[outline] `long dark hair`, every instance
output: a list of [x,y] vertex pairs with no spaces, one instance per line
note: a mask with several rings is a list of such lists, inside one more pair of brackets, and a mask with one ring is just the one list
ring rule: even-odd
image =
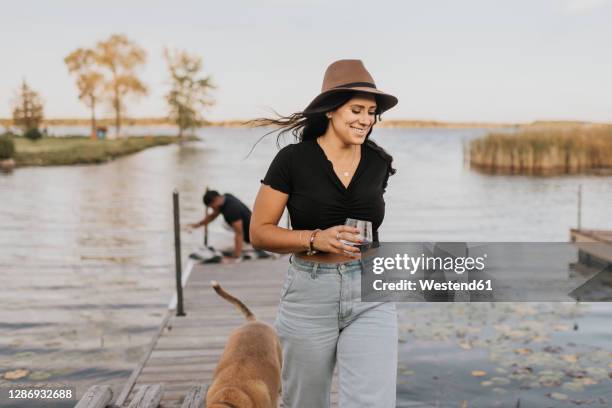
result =
[[[296,142],[302,142],[316,139],[324,134],[328,128],[329,122],[326,113],[337,109],[346,103],[358,93],[355,91],[348,91],[344,92],[335,92],[326,97],[317,108],[309,110],[307,113],[300,111],[287,116],[283,116],[275,112],[277,118],[258,118],[247,123],[254,127],[271,126],[278,127],[263,135],[255,144],[259,143],[262,139],[270,134],[277,132],[277,147],[280,147],[280,138],[289,133],[293,135]],[[380,155],[388,164],[388,172],[387,177],[396,173],[396,169],[392,167],[393,157],[371,139],[370,135],[375,124],[382,119],[380,118],[381,112],[377,110],[374,123],[370,129],[366,136],[365,144],[370,147]]]

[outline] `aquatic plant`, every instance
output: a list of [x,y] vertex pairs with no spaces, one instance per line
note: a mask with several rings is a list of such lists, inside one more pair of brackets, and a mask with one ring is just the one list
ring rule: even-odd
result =
[[612,126],[582,126],[563,129],[536,129],[520,131],[515,133],[491,133],[482,138],[471,141],[469,147],[469,161],[472,168],[491,173],[547,175],[558,174],[571,174],[595,170],[612,169]]

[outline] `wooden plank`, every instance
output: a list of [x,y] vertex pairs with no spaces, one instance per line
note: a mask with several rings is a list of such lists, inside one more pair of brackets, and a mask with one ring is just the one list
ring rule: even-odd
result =
[[[192,381],[186,380],[185,382],[179,383],[171,383],[164,385],[163,390],[164,400],[166,393],[179,392],[183,393],[178,397],[183,399],[193,385],[197,385],[198,381]],[[140,389],[146,386],[150,386],[150,384],[144,384],[138,384],[135,390],[132,394],[133,396],[132,401],[134,400],[140,391]],[[132,408],[131,406],[128,408]]]
[[111,402],[113,395],[112,391],[110,386],[102,385],[95,385],[89,388],[74,408],[104,408]]
[[160,384],[141,385],[127,408],[157,408],[159,405],[161,400],[164,387]]
[[203,385],[198,385],[193,387],[188,393],[185,398],[180,408],[200,408],[204,406],[206,387]]
[[[165,330],[164,335],[168,335],[170,331],[175,328],[199,328],[202,334],[204,334],[214,331],[216,327],[232,326],[237,328],[244,323],[244,319],[236,316],[228,316],[224,319],[212,319],[198,318],[194,316],[190,321],[179,321],[175,322]],[[256,315],[259,320],[267,323],[272,324],[276,318],[276,315],[269,315]]]
[[[216,310],[214,310],[214,316],[208,310],[209,316],[203,317],[205,312],[204,310],[196,312],[192,309],[191,311],[187,310],[187,316],[180,319],[176,319],[171,322],[171,327],[180,326],[194,326],[210,324],[215,320],[229,320],[233,319],[238,325],[244,322],[243,316],[236,310],[235,313],[231,313],[232,309],[230,309],[230,312],[220,313]],[[254,309],[252,310],[259,320],[267,322],[275,320],[277,309],[276,305],[275,307],[266,308],[266,310]]]
[[207,322],[207,327],[204,327],[193,324],[194,325],[184,325],[174,326],[170,328],[170,330],[165,331],[163,335],[170,334],[166,332],[172,332],[171,335],[177,337],[185,336],[204,335],[211,330],[233,330],[239,327],[243,322],[242,320],[234,320],[230,321],[218,320],[214,320],[208,323]]
[[159,408],[181,408],[182,405],[181,400],[170,400],[166,401],[162,399]]
[[[189,289],[194,291],[197,290],[204,295],[217,296],[210,282],[213,280],[217,280],[223,287],[233,291],[247,291],[244,279],[229,279],[225,277],[219,277],[219,279],[214,279],[211,275],[205,279],[199,279],[195,277],[189,280]],[[253,294],[270,292],[276,288],[281,286],[284,276],[278,276],[273,278],[269,278],[253,275],[249,275],[248,288]]]
[[158,340],[156,347],[157,350],[160,345],[167,344],[171,344],[175,342],[181,344],[189,345],[194,344],[194,345],[213,342],[214,343],[225,343],[229,334],[232,330],[228,328],[228,329],[215,331],[217,332],[212,335],[207,335],[204,333],[200,333],[200,335],[176,335],[168,336],[170,335],[161,336]]
[[155,366],[151,366],[147,365],[141,373],[141,376],[152,374],[159,374],[179,372],[187,374],[196,373],[206,371],[211,371],[215,369],[217,364],[217,360],[199,364],[183,364],[177,365]]
[[224,347],[219,347],[217,348],[213,348],[198,350],[154,350],[151,355],[153,357],[165,357],[169,358],[174,357],[199,357],[215,355],[219,357]]
[[145,368],[149,368],[150,367],[155,369],[160,368],[178,366],[176,367],[202,364],[215,363],[215,364],[219,361],[220,355],[216,355],[194,357],[190,356],[181,358],[151,358],[148,362]]
[[166,386],[175,384],[179,384],[203,382],[212,379],[215,366],[207,371],[204,371],[192,373],[177,372],[169,373],[143,374],[139,378],[140,383],[144,384],[149,383],[162,383]]
[[[193,308],[195,307],[199,309],[201,307],[220,308],[224,307],[228,308],[228,311],[234,310],[236,314],[241,312],[232,307],[231,303],[225,302],[221,302],[217,299],[206,300],[200,299],[190,299],[188,292],[185,296],[184,304],[185,308],[189,305]],[[252,312],[257,313],[258,310],[263,308],[270,309],[277,307],[279,302],[275,300],[266,299],[257,301],[247,296],[241,296],[236,293],[236,297],[240,299],[248,305]]]
[[164,395],[162,399],[161,406],[164,406],[164,404],[170,404],[174,403],[180,406],[187,393],[190,391],[191,387],[188,387],[184,389],[172,390],[168,390],[164,391]]
[[572,241],[580,250],[592,256],[608,263],[612,263],[612,231],[588,230],[580,230],[572,229],[570,232]]
[[152,352],[158,339],[171,316],[174,312],[172,310],[168,310],[166,313],[158,331],[153,337],[148,348],[147,349],[140,362],[128,379],[114,405],[122,406],[125,402],[142,369],[151,355]]
[[174,351],[179,350],[192,351],[196,351],[194,352],[205,350],[210,348],[222,350],[225,347],[226,341],[215,341],[207,339],[202,340],[196,343],[189,343],[182,341],[179,339],[168,339],[167,341],[159,344],[156,350],[161,351]]

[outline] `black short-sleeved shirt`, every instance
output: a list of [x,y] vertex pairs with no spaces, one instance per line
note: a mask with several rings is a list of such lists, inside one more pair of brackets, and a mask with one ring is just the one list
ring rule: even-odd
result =
[[289,195],[287,206],[293,228],[312,230],[319,228],[323,229],[344,224],[347,218],[372,221],[373,241],[378,242],[378,230],[384,218],[385,204],[383,197],[387,184],[389,164],[376,150],[364,143],[361,147],[361,158],[355,173],[346,189],[333,170],[333,166],[316,140],[310,140],[286,146],[281,149],[273,160],[262,182],[274,189]]
[[231,225],[233,223],[238,220],[242,220],[244,241],[250,243],[249,229],[251,217],[251,212],[248,207],[232,194],[226,193],[224,195],[225,199],[224,203],[221,207],[220,210],[226,222]]

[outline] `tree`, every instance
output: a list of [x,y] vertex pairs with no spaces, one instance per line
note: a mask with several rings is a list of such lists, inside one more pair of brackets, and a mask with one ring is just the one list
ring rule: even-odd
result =
[[166,97],[170,110],[170,119],[177,124],[179,131],[179,138],[182,138],[183,132],[187,129],[192,129],[200,126],[203,120],[201,110],[215,103],[207,97],[210,90],[215,88],[211,81],[210,76],[202,76],[201,72],[203,64],[201,58],[193,55],[189,55],[186,51],[179,50],[171,51],[165,48],[164,55],[171,77],[171,88]]
[[122,114],[125,108],[124,103],[125,98],[131,94],[137,96],[147,94],[147,89],[143,82],[136,75],[136,69],[145,63],[146,59],[146,54],[144,50],[132,42],[124,35],[115,34],[106,40],[98,42],[94,50],[95,59],[98,66],[106,70],[105,89],[108,95],[113,109],[115,113],[115,125],[117,134],[120,133]]
[[[30,88],[24,79],[20,89],[17,94],[13,102],[13,119],[14,125],[22,129],[24,134],[28,133],[28,131],[34,130],[38,131],[38,128],[43,119],[43,103],[38,93]],[[38,132],[30,132],[30,134],[41,134]]]
[[90,49],[79,48],[67,56],[64,60],[68,68],[69,72],[76,76],[76,81],[79,92],[79,99],[83,101],[91,110],[91,135],[94,139],[96,130],[96,116],[95,118],[96,103],[103,97],[104,81],[104,76],[97,70],[96,63],[96,55],[94,51]]

